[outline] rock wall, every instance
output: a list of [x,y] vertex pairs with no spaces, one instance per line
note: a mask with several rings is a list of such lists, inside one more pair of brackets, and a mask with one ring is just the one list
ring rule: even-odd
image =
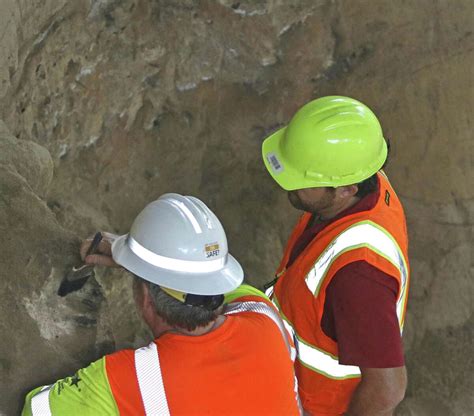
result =
[[113,0],[2,0],[0,7],[0,120],[0,202],[2,268],[0,342],[0,413],[16,414],[27,389],[54,380],[114,349],[143,344],[149,335],[135,314],[130,293],[130,282],[125,273],[100,270],[81,291],[60,299],[56,294],[60,280],[77,259],[78,241],[98,229],[125,233],[134,217],[146,203],[168,191],[199,196],[219,215],[228,233],[230,249],[243,264],[248,282],[258,286],[270,280],[297,213],[290,208],[285,195],[269,178],[260,159],[260,143],[269,132],[286,122],[297,108],[314,97],[330,94],[350,95],[367,103],[380,117],[386,136],[391,139],[393,150],[388,172],[406,207],[411,240],[412,284],[405,338],[410,384],[400,415],[469,415],[474,411],[472,395],[472,306],[471,255],[473,198],[471,161],[472,149],[470,110],[473,103],[472,49],[473,12],[471,0],[435,1],[284,1]]

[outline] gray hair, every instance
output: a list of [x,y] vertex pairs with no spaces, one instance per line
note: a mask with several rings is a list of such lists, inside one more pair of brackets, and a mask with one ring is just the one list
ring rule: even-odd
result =
[[156,311],[159,316],[164,319],[166,323],[172,326],[192,331],[199,327],[205,326],[216,320],[218,316],[222,313],[223,307],[222,305],[213,310],[198,306],[193,306],[185,304],[179,301],[166,293],[157,285],[136,276],[134,277],[147,286],[150,294],[154,302]]

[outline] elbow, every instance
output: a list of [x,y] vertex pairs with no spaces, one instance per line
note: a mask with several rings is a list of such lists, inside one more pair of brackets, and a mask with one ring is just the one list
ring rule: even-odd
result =
[[405,396],[406,388],[395,388],[388,391],[390,392],[385,392],[381,397],[382,407],[388,410],[391,410],[396,408],[403,400]]
[[384,387],[379,393],[379,398],[380,402],[385,409],[390,410],[395,409],[403,400],[405,396],[407,385],[407,380],[406,373],[404,373],[403,376],[398,379],[397,382],[386,385]]
[[396,405],[398,405],[405,397],[407,386],[407,381],[408,383],[406,369],[407,368],[403,367],[403,370],[400,376],[399,382],[397,383],[398,385],[394,392],[394,396],[398,399]]
[[363,369],[362,374],[362,380],[358,390],[359,398],[372,409],[385,414],[393,411],[404,398],[407,386],[407,376],[405,367],[397,367],[399,368],[376,369]]

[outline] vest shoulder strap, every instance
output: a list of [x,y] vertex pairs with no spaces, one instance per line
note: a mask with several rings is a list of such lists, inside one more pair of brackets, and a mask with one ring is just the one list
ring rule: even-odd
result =
[[344,255],[348,255],[355,249],[365,248],[375,253],[389,262],[398,270],[399,276],[399,293],[397,301],[397,314],[401,330],[403,326],[405,305],[408,291],[408,265],[403,252],[395,239],[391,236],[389,232],[377,224],[370,221],[362,221],[353,224],[335,237],[318,258],[305,277],[306,287],[316,296],[318,296],[323,282],[332,266],[337,258]]
[[283,322],[277,311],[273,308],[263,302],[251,301],[246,301],[240,302],[231,303],[227,305],[224,313],[227,315],[237,314],[243,312],[252,312],[261,314],[266,316],[270,318],[275,324],[278,328],[283,338],[291,358],[293,362],[296,355],[296,351],[291,345],[288,339],[289,335],[286,330]]
[[335,237],[318,258],[310,270],[305,279],[308,288],[314,295],[318,294],[321,283],[335,259],[341,255],[357,248],[365,247],[375,252],[393,264],[400,271],[402,287],[405,283],[407,276],[407,268],[405,259],[401,250],[394,238],[385,229],[370,221],[362,221],[352,225]]
[[151,342],[148,346],[135,350],[135,368],[140,391],[146,415],[156,415],[169,416],[170,413],[167,400],[161,370],[158,349],[155,343]]

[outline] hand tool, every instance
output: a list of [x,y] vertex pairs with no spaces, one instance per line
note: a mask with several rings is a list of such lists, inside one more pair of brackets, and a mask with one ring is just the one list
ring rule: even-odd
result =
[[[84,264],[78,267],[73,267],[71,271],[64,277],[57,292],[59,296],[65,296],[70,293],[81,289],[87,281],[90,276],[94,275],[94,266],[92,265]],[[86,257],[91,254],[95,253],[102,238],[102,234],[99,232],[97,232],[94,237],[89,248],[86,253]]]

